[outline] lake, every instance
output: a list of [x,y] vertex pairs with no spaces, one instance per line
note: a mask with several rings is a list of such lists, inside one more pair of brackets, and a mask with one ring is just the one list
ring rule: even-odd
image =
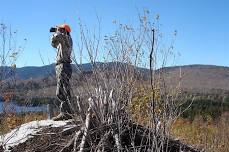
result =
[[47,107],[46,105],[31,107],[33,106],[20,106],[12,102],[5,104],[5,103],[0,101],[0,113],[2,113],[5,106],[8,112],[9,111],[10,111],[18,113],[25,112],[45,112],[47,111]]

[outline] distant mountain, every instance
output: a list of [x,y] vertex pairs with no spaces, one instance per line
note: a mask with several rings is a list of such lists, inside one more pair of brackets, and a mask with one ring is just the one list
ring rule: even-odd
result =
[[[30,66],[19,68],[16,69],[16,74],[17,78],[21,80],[32,79],[37,79],[46,77],[50,76],[55,75],[55,64],[49,64],[51,65],[47,65],[39,67],[34,66]],[[85,63],[87,64],[83,64],[81,68],[84,70],[82,71],[90,71],[92,67],[90,63]],[[77,66],[75,65],[71,66],[73,67],[73,71],[76,72],[77,70]]]
[[19,79],[24,80],[32,78],[33,79],[47,77],[47,76],[55,74],[55,69],[53,68],[55,68],[54,64],[50,64],[52,65],[47,65],[39,67],[33,66],[31,66],[19,68],[16,69],[16,77]]
[[[157,70],[159,71],[163,71],[163,73],[165,73],[164,77],[167,84],[173,86],[178,85],[179,81],[181,82],[181,88],[191,90],[195,90],[199,91],[215,89],[229,90],[229,67],[218,66],[212,65],[187,65],[183,66],[167,67]],[[55,64],[50,64],[52,65],[48,65],[40,67],[27,67],[17,68],[16,71],[17,78],[21,80],[26,80],[31,78],[34,79],[44,78],[51,75],[55,75]],[[79,71],[76,69],[80,68],[83,72],[88,72],[92,70],[92,65],[89,63],[85,63],[87,64],[82,64],[80,67],[73,65],[73,71],[75,72]],[[112,68],[114,66],[122,66],[126,64],[118,63],[107,63],[105,64],[99,62],[95,64],[98,66],[102,66],[106,65],[108,68]],[[149,72],[149,69],[139,68],[146,76]]]
[[210,65],[188,65],[184,66],[168,67],[162,69],[166,74],[166,80],[168,84],[174,84],[172,85],[178,84],[179,80],[181,83],[181,88],[190,90],[194,90],[198,92],[201,91],[201,92],[214,89],[215,90],[219,89],[225,90],[229,90],[229,67]]
[[[53,75],[55,75],[55,64],[49,64],[51,65],[40,66],[42,67],[31,66],[19,68],[16,69],[16,74],[17,78],[21,80],[31,79],[37,79],[47,77]],[[76,65],[72,64],[73,72],[79,72],[79,70],[83,72],[88,72],[92,71],[92,67],[93,67],[91,63],[87,63],[80,65]],[[101,63],[103,62],[96,62],[96,66],[101,67],[111,68],[115,66],[125,66],[126,64],[115,62]],[[141,69],[143,71],[147,71],[149,70],[142,68],[138,68]]]

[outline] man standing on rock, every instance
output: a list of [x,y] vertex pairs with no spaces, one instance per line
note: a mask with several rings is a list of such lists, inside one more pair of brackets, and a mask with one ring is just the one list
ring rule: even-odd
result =
[[70,36],[71,29],[69,25],[65,24],[61,24],[61,25],[56,26],[56,28],[51,28],[50,31],[55,33],[51,36],[51,45],[55,48],[57,49],[56,62],[56,68],[55,66],[56,72],[57,84],[56,95],[60,102],[60,114],[52,119],[56,121],[60,120],[64,120],[71,119],[73,113],[70,104],[71,99],[70,82],[69,83],[72,73],[71,60],[72,44],[73,46],[71,35]]

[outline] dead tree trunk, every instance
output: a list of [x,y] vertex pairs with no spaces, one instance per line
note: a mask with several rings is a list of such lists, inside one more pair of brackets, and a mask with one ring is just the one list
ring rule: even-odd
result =
[[[82,120],[84,120],[80,131],[76,132],[74,139],[71,140],[68,145],[61,150],[61,152],[74,151],[86,152],[88,151],[107,152],[138,151],[156,151],[161,152],[165,151],[176,152],[185,151],[198,152],[201,151],[190,146],[186,145],[181,142],[177,140],[173,140],[166,137],[161,137],[160,135],[154,136],[154,132],[153,129],[147,128],[138,124],[134,123],[128,116],[124,109],[122,109],[118,103],[112,95],[113,91],[112,90],[108,96],[102,90],[98,89],[96,96],[89,99],[89,106],[88,110],[80,115]],[[82,113],[83,111],[83,107],[79,107]],[[157,142],[158,147],[153,144]],[[82,106],[82,103],[77,105]],[[158,140],[156,142],[152,140]]]

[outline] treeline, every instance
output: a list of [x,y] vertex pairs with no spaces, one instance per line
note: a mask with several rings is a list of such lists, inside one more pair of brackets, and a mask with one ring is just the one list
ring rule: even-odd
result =
[[188,118],[190,120],[195,120],[193,119],[197,116],[202,116],[205,121],[209,116],[214,119],[216,119],[220,117],[223,113],[229,111],[229,96],[224,94],[225,95],[213,94],[207,94],[203,95],[202,93],[202,97],[199,93],[199,96],[196,96],[196,98],[194,94],[192,98],[187,99],[187,102],[183,105],[182,106],[182,110],[183,110],[189,106],[191,104],[190,108],[189,108],[183,112],[181,116],[184,118]]
[[33,90],[40,89],[52,86],[55,86],[56,84],[56,80],[52,77],[46,77],[42,79],[38,79],[34,80],[32,79],[27,81],[23,81],[16,84],[17,85],[12,87],[14,87],[19,91],[24,91]]
[[25,106],[25,105],[32,106],[38,106],[46,104],[52,104],[56,102],[57,102],[57,98],[51,97],[37,97],[27,98],[15,97],[12,101],[18,105]]

